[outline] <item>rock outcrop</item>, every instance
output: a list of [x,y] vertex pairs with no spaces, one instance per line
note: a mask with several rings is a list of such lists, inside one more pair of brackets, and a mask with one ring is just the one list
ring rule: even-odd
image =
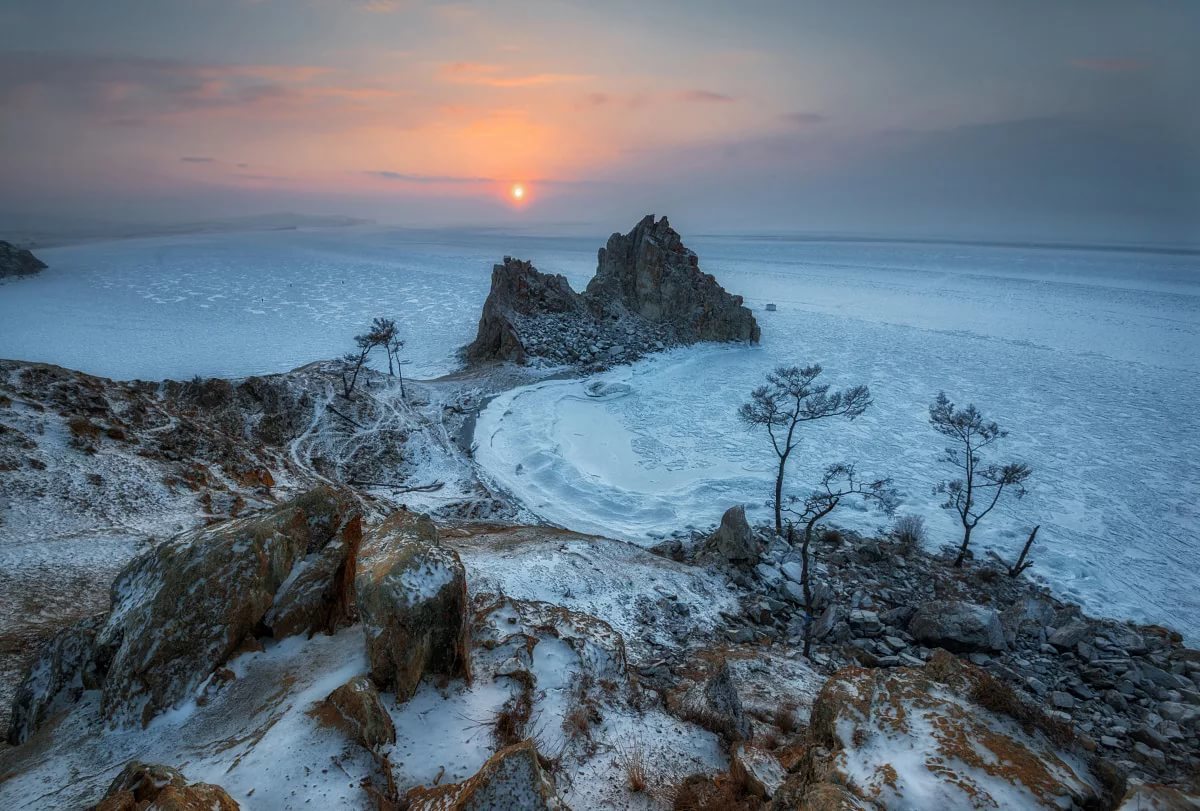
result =
[[358,611],[366,636],[371,678],[382,688],[391,688],[401,702],[411,697],[425,674],[438,674],[453,678],[470,676],[469,645],[469,608],[465,572],[457,553],[439,544],[436,527],[428,517],[401,510],[388,518],[364,540],[356,581]]
[[[1085,752],[1077,751],[1050,726],[1039,723],[1038,711],[1005,698],[988,675],[942,651],[926,668],[871,669],[852,667],[836,672],[825,684],[813,706],[808,761],[793,772],[794,780],[849,786],[859,799],[883,808],[1077,808],[1102,806],[1103,788],[1088,767]],[[791,794],[812,787],[791,785]]]
[[439,786],[431,789],[421,788],[411,790],[405,798],[409,811],[491,811],[495,809],[522,809],[526,811],[569,811],[559,799],[552,780],[540,763],[538,753],[532,739],[503,748],[490,757],[475,775],[461,783]]
[[680,235],[670,226],[666,216],[656,222],[653,215],[647,215],[627,235],[613,234],[598,255],[598,270],[586,288],[585,297],[595,309],[611,316],[631,313],[653,324],[669,324],[674,339],[681,343],[704,341],[759,341],[760,329],[741,297],[728,294],[711,275],[700,272],[697,254],[683,246]]
[[595,365],[629,361],[663,348],[705,341],[759,341],[760,329],[741,297],[727,293],[712,276],[699,270],[697,255],[686,248],[665,217],[657,221],[649,214],[628,235],[614,234],[599,252],[597,272],[581,295],[572,291],[564,276],[541,273],[531,263],[508,257],[493,269],[491,292],[485,302],[476,339],[463,350],[468,362],[503,360],[525,363],[538,357],[552,363]]
[[95,807],[95,811],[237,811],[240,807],[224,789],[217,785],[204,783],[189,783],[179,771],[169,766],[131,761],[113,781],[102,801]]
[[942,647],[955,652],[990,651],[1004,651],[1007,645],[999,613],[994,609],[957,600],[941,600],[924,604],[917,609],[909,623],[909,631],[915,639],[928,645]]
[[45,263],[38,259],[28,249],[21,249],[6,241],[0,240],[0,278],[27,276],[33,275],[48,267]]
[[332,633],[351,624],[357,615],[354,586],[359,549],[362,538],[361,516],[355,515],[348,521],[338,534],[322,548],[298,562],[291,575],[280,588],[270,609],[263,620],[276,638],[305,633],[311,636],[317,632]]
[[[300,560],[319,553],[334,540],[351,546],[358,523],[357,504],[349,494],[322,486],[271,511],[189,532],[161,544],[132,561],[113,582],[111,610],[101,623],[91,618],[58,635],[35,662],[17,694],[8,738],[20,744],[58,709],[74,701],[85,688],[98,687],[102,692],[101,713],[111,725],[147,724],[155,715],[185,698],[235,652],[246,637],[258,634],[279,590]],[[331,614],[324,601],[314,601],[309,617],[325,622]],[[312,623],[298,622],[291,625],[297,631],[311,630]],[[351,598],[333,598],[334,604]]]

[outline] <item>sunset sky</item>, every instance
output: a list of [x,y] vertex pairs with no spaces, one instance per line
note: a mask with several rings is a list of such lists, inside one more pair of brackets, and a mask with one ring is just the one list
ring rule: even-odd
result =
[[[403,0],[5,0],[0,6],[0,217],[69,217],[141,220],[295,211],[358,215],[403,225],[619,226],[648,211],[666,213],[695,231],[766,231],[1151,242],[1200,242],[1200,3],[1074,2],[597,2],[425,3]],[[519,182],[526,192],[518,203],[510,192]]]

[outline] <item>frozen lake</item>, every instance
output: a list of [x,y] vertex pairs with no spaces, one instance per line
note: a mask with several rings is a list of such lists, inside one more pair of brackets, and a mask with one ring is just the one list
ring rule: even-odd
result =
[[[856,423],[826,423],[805,432],[791,468],[791,480],[803,486],[830,460],[855,461],[862,470],[893,476],[905,499],[901,511],[924,515],[935,544],[956,540],[955,527],[930,490],[943,473],[934,460],[942,444],[926,423],[927,404],[942,388],[958,403],[974,402],[1012,431],[1005,449],[1036,468],[1028,497],[1005,504],[979,526],[976,545],[1012,555],[1033,523],[1042,524],[1034,571],[1098,612],[1170,624],[1194,641],[1200,634],[1200,423],[1194,411],[1200,388],[1200,259],[1196,255],[929,244],[830,242],[684,236],[707,270],[755,309],[764,333],[760,347],[695,347],[601,374],[611,394],[589,397],[585,381],[550,382],[506,393],[479,418],[477,457],[488,473],[550,522],[641,542],[683,526],[712,524],[731,503],[741,502],[765,517],[772,455],[763,436],[747,433],[735,420],[736,407],[772,365],[820,362],[834,384],[870,383],[876,405]],[[38,251],[52,268],[32,279],[0,285],[0,357],[47,361],[111,377],[152,379],[268,373],[339,355],[373,315],[396,316],[408,341],[406,373],[427,378],[455,369],[454,350],[472,338],[493,265],[504,253],[532,259],[541,270],[564,273],[578,290],[590,278],[604,234],[584,239],[355,228],[166,238],[89,244]],[[845,509],[836,520],[866,529],[880,525],[881,517]]]

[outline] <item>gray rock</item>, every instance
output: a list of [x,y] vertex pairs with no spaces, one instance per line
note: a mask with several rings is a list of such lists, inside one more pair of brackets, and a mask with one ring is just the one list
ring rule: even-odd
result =
[[0,240],[0,278],[26,276],[34,275],[47,267],[47,265],[35,257],[29,250],[21,249],[6,241]]
[[1080,619],[1072,619],[1054,631],[1048,638],[1049,644],[1059,649],[1068,649],[1073,648],[1080,642],[1091,635],[1091,628],[1090,624]]
[[955,652],[990,651],[1002,651],[1008,648],[999,615],[994,609],[962,601],[943,600],[927,603],[919,607],[909,622],[909,631],[916,640],[931,646],[942,647]]
[[1064,710],[1070,710],[1074,708],[1076,702],[1074,697],[1069,693],[1061,691],[1052,691],[1049,695],[1049,700],[1051,705],[1056,708]]
[[[703,560],[733,563],[755,564],[759,560],[761,552],[759,544],[746,519],[744,509],[741,505],[736,505],[726,510],[716,531],[705,540],[698,557]],[[772,569],[770,582],[774,582],[782,577],[778,569]]]
[[704,687],[703,694],[706,711],[723,729],[732,739],[747,740],[751,738],[751,724],[744,711],[727,662],[722,662],[721,666]]

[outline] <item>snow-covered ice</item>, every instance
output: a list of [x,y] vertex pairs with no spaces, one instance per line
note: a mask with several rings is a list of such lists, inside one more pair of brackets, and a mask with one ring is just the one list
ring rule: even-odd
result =
[[115,379],[187,379],[196,376],[234,377],[287,371],[310,362],[337,357],[353,348],[352,340],[375,316],[396,317],[407,345],[403,353],[406,374],[426,379],[454,369],[454,350],[472,339],[493,266],[506,252],[544,258],[578,284],[594,272],[595,247],[589,241],[356,227],[351,228],[192,235],[93,243],[36,250],[50,268],[39,275],[0,285],[0,357],[52,363]]

